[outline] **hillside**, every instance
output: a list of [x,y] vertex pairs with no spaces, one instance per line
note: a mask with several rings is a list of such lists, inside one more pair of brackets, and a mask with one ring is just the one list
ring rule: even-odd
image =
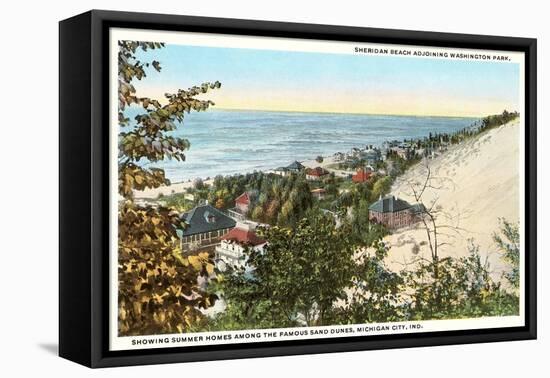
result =
[[[396,181],[392,189],[393,194],[412,203],[415,202],[410,185],[417,186],[424,182],[428,169],[432,178],[430,187],[426,189],[421,200],[428,208],[435,201],[434,209],[438,212],[438,224],[453,227],[441,227],[440,242],[445,244],[439,248],[440,257],[452,255],[456,257],[467,255],[468,239],[472,239],[479,245],[482,256],[487,256],[494,278],[499,277],[504,266],[491,235],[500,228],[498,218],[503,217],[510,221],[518,222],[520,212],[519,189],[519,120],[510,123],[488,131],[468,141],[452,147],[441,155],[424,163],[419,163]],[[430,257],[425,227],[420,223],[416,227],[401,230],[386,238],[391,247],[387,262],[392,269],[399,270],[415,256]]]

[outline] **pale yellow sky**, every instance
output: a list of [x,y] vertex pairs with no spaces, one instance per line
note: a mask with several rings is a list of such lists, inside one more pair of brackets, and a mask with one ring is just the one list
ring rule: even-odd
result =
[[[215,90],[199,97],[212,100],[218,109],[262,110],[279,111],[373,114],[435,116],[453,116],[478,117],[500,113],[505,109],[517,110],[517,103],[487,96],[481,102],[479,97],[469,98],[443,93],[431,93],[421,96],[417,93],[404,91],[399,92],[383,91],[376,93],[349,91],[341,93],[315,91],[301,92],[278,89],[274,90],[258,89],[242,91],[222,86],[220,90]],[[148,87],[141,91],[140,95],[164,100],[165,89]]]

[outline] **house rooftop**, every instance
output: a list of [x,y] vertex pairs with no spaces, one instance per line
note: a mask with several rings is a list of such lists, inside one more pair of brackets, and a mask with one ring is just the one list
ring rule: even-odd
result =
[[329,174],[329,172],[323,168],[321,167],[316,167],[314,168],[309,168],[306,170],[306,174],[313,176],[317,176],[318,177]]
[[266,241],[257,236],[255,232],[247,228],[235,227],[220,239],[237,243],[243,245],[257,246],[266,243]]
[[182,237],[230,228],[234,228],[237,222],[209,204],[204,204],[196,207],[187,213],[182,214],[181,218],[188,224],[187,228],[180,233]]
[[413,206],[406,201],[400,199],[393,196],[389,196],[382,198],[377,201],[369,206],[369,210],[382,213],[391,213],[406,210]]
[[296,161],[294,161],[286,167],[287,169],[292,170],[301,170],[305,168],[300,162]]

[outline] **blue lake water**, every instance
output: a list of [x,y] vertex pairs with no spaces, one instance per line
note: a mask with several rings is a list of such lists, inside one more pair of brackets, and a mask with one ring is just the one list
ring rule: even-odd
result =
[[426,136],[430,133],[442,133],[455,131],[471,125],[477,118],[371,115],[251,111],[242,111],[211,110],[187,115],[184,122],[172,135],[187,138],[192,146],[186,153],[186,162],[169,161],[161,162],[149,165],[165,169],[166,175],[172,182],[186,181],[198,177],[204,178],[230,174],[252,172],[256,170],[267,170],[286,165],[295,160],[299,161],[312,159],[319,155],[326,156],[339,152],[347,152],[353,147],[362,147],[368,144],[378,145],[387,140],[399,140]]

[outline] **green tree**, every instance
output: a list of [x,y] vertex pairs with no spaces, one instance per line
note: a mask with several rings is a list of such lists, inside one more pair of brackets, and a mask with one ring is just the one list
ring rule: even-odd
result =
[[369,216],[369,204],[367,200],[363,198],[359,200],[357,205],[352,208],[352,215],[351,220],[352,232],[353,236],[362,239],[363,235],[367,235],[369,231],[370,227]]
[[503,254],[503,258],[511,267],[511,271],[504,273],[504,276],[515,289],[519,288],[520,276],[519,266],[520,262],[520,244],[519,225],[511,223],[502,217],[499,221],[501,226],[499,234],[495,233],[493,235],[493,239]]
[[387,256],[388,248],[378,238],[373,244],[373,248],[356,262],[356,273],[352,280],[353,284],[348,290],[348,297],[345,302],[345,306],[337,308],[334,321],[338,323],[352,324],[376,322],[387,322],[403,320],[406,315],[404,280],[400,274],[390,271],[385,265],[384,260]]
[[289,228],[276,226],[260,230],[260,235],[269,242],[263,251],[248,251],[248,261],[253,270],[251,274],[241,269],[225,272],[218,288],[228,305],[228,311],[218,317],[218,324],[230,324],[251,327],[280,327],[300,325],[326,325],[343,318],[334,305],[339,301],[345,301],[347,297],[346,289],[354,284],[356,277],[361,276],[361,269],[357,263],[355,253],[361,245],[349,237],[350,225],[345,223],[336,228],[334,217],[308,211],[309,216],[298,221],[295,227]]
[[384,196],[389,193],[391,188],[392,183],[392,179],[390,176],[386,176],[377,180],[373,187],[371,195],[371,201],[373,202],[378,200],[380,196]]
[[[470,318],[485,316],[496,316],[515,315],[519,313],[519,299],[516,294],[509,293],[502,289],[500,283],[494,281],[490,275],[490,268],[487,261],[482,259],[478,246],[470,240],[467,256],[459,258],[445,257],[436,261],[422,260],[416,269],[411,272],[404,273],[407,285],[412,291],[412,300],[409,311],[411,318],[416,319],[437,319]],[[433,273],[437,268],[437,279]]]
[[223,209],[225,206],[225,202],[223,198],[218,198],[215,203],[215,207],[219,209]]
[[264,211],[262,207],[262,206],[259,205],[255,207],[252,213],[252,218],[257,221],[261,222],[263,219],[264,215]]
[[267,209],[265,214],[266,218],[265,221],[271,224],[275,222],[278,213],[280,209],[280,204],[279,200],[275,199],[272,199],[268,204]]

